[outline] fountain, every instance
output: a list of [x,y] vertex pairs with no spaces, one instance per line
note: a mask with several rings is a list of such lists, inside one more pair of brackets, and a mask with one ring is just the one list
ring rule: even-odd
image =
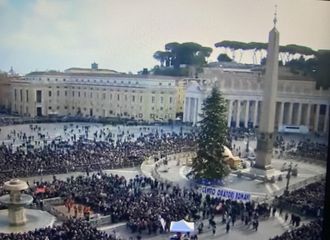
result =
[[24,208],[33,202],[33,197],[29,195],[20,193],[21,191],[27,189],[28,187],[27,183],[18,179],[13,179],[3,184],[3,189],[10,191],[10,194],[5,195],[0,197],[0,201],[1,205],[8,207],[8,210],[0,210],[0,232],[5,233],[20,232],[24,232],[33,230],[36,228],[41,228],[53,225],[55,219],[52,215],[47,212],[39,210],[29,209]]
[[10,226],[15,226],[24,225],[27,221],[25,210],[24,206],[29,205],[33,200],[32,196],[26,194],[22,194],[21,191],[27,189],[28,187],[27,183],[22,181],[18,179],[12,179],[11,181],[5,182],[3,188],[10,191],[10,193],[11,194],[0,197],[0,203],[8,207],[8,221]]

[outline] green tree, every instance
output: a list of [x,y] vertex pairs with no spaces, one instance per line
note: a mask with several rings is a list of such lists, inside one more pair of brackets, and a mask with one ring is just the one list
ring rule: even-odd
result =
[[221,62],[232,62],[232,59],[226,54],[222,54],[224,53],[220,54],[219,55],[217,58],[218,61]]
[[[330,67],[329,69],[330,63],[330,53],[329,51],[324,53],[319,53],[317,56],[315,72],[316,86],[317,89],[320,89],[321,86],[324,89],[329,89],[330,87]],[[310,65],[312,65],[312,61],[310,61]]]
[[202,115],[203,119],[199,122],[201,130],[199,134],[198,143],[199,149],[197,153],[197,157],[192,160],[192,170],[196,178],[213,179],[222,179],[230,173],[228,166],[225,161],[224,148],[226,144],[227,140],[228,129],[227,124],[226,105],[225,101],[220,92],[217,88],[213,88],[210,96],[204,100],[202,109],[203,113]]

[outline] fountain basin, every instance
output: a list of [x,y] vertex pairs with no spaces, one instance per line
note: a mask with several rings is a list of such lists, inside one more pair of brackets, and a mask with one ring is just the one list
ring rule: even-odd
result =
[[12,233],[24,232],[33,231],[36,229],[48,227],[53,225],[56,219],[56,218],[47,212],[45,211],[30,209],[25,209],[26,218],[27,220],[24,225],[10,225],[8,221],[8,214],[7,210],[0,210],[0,232],[3,233]]

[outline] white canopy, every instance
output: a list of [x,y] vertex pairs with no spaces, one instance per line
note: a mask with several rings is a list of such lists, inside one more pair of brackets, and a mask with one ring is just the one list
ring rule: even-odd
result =
[[192,222],[187,222],[184,220],[183,220],[176,222],[172,221],[170,227],[170,231],[173,232],[194,232],[194,223]]

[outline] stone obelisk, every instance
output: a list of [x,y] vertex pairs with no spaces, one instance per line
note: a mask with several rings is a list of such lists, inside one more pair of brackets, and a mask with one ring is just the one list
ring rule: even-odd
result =
[[270,31],[269,36],[266,65],[266,71],[264,81],[264,88],[262,105],[261,118],[259,128],[259,132],[257,140],[256,159],[256,163],[254,166],[254,172],[259,175],[269,175],[275,172],[271,164],[272,153],[274,140],[275,136],[274,130],[274,126],[276,107],[277,91],[278,85],[279,43],[279,33],[275,26],[277,21],[275,12],[274,24],[274,28]]

